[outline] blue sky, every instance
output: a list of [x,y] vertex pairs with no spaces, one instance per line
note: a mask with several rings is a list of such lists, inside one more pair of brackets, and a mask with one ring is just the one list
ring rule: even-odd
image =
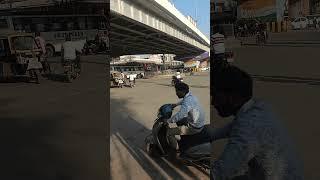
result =
[[189,15],[195,19],[197,20],[197,25],[201,32],[205,34],[209,39],[210,35],[210,0],[171,0],[171,2],[173,2],[175,6],[181,13],[185,15]]

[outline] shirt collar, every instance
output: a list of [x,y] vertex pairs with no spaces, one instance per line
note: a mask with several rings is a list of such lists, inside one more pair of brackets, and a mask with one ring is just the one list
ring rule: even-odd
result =
[[238,115],[247,111],[252,107],[255,101],[251,98],[251,99],[249,100],[245,103],[244,103],[237,113],[236,116],[238,116]]
[[192,92],[188,92],[183,99],[184,99],[192,94],[190,93]]

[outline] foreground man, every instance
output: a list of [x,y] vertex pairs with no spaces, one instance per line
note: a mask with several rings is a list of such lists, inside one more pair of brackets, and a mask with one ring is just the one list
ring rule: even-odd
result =
[[221,156],[218,160],[214,162],[211,171],[211,180],[228,180],[232,179],[245,180],[300,180],[304,179],[302,165],[298,158],[291,141],[284,129],[280,124],[280,122],[265,103],[252,98],[252,79],[248,74],[233,66],[220,69],[213,78],[212,90],[213,92],[213,104],[219,115],[223,117],[235,116],[231,123],[220,129],[214,129],[211,138],[213,141],[224,138],[228,138],[229,140]]
[[179,150],[181,150],[183,156],[183,151],[195,145],[200,144],[202,140],[206,140],[202,138],[202,132],[204,128],[205,122],[205,115],[203,109],[202,109],[198,100],[189,90],[189,86],[184,83],[180,82],[175,84],[175,88],[177,97],[183,100],[176,104],[172,104],[173,108],[180,106],[180,110],[167,121],[169,123],[176,123],[178,127],[169,129],[167,134],[171,136],[176,135],[180,135],[181,139],[179,142]]

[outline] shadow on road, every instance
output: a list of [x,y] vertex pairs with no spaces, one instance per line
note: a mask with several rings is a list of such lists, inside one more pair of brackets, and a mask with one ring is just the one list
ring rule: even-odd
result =
[[[110,110],[111,121],[110,128],[111,132],[110,137],[117,141],[119,141],[121,145],[125,147],[126,149],[135,160],[149,176],[153,179],[167,179],[167,177],[158,171],[165,172],[170,178],[175,179],[184,179],[183,176],[175,169],[178,169],[191,178],[196,180],[200,178],[195,174],[187,167],[176,159],[170,157],[166,158],[151,158],[144,150],[144,139],[152,130],[148,129],[143,125],[134,119],[129,116],[133,113],[127,108],[126,109],[127,100],[118,100],[111,97],[110,100],[111,110]],[[112,167],[115,164],[111,164],[111,167],[115,169],[120,168],[125,175],[127,179],[132,179],[130,171],[134,171],[135,167],[128,167],[128,159],[126,159],[120,154],[111,154],[111,157],[117,155],[121,162],[121,167]],[[120,148],[115,144],[111,144],[112,147],[114,145],[116,152],[120,152]],[[127,117],[121,116],[125,114],[130,114]]]
[[259,81],[270,82],[288,83],[299,83],[311,85],[316,85],[320,86],[320,79],[312,78],[297,77],[281,76],[270,76],[256,75],[252,75],[253,78]]
[[[1,143],[0,154],[0,168],[1,170],[0,179],[53,179],[72,179],[64,174],[62,169],[68,166],[65,164],[63,155],[56,153],[56,148],[50,140],[53,136],[57,135],[57,126],[59,126],[63,120],[70,117],[62,114],[49,114],[45,116],[25,117],[19,115],[19,112],[13,113],[9,111],[5,108],[16,100],[14,99],[0,99],[0,139]],[[71,168],[69,163],[69,168]]]

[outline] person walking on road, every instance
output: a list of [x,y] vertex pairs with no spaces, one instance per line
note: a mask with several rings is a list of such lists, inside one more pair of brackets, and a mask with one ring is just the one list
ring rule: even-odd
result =
[[79,53],[82,51],[77,49],[72,41],[70,36],[66,36],[66,40],[62,45],[61,49],[62,63],[64,67],[64,63],[69,61],[72,64],[80,68],[80,61],[78,57],[77,58],[77,53]]
[[131,88],[135,86],[135,75],[131,73],[129,76],[129,83]]
[[214,34],[213,34],[211,42],[213,42],[213,48],[214,54],[213,59],[214,57],[213,66],[215,68],[221,66],[221,64],[223,64],[225,60],[225,37],[222,30],[219,26],[216,26],[216,28]]
[[245,72],[234,66],[229,66],[222,69],[212,77],[212,103],[220,116],[224,118],[234,116],[234,120],[223,127],[211,130],[211,141],[216,141],[220,139],[228,138],[228,141],[221,156],[214,162],[211,168],[210,180],[233,180],[237,179],[246,180],[303,180],[303,169],[301,160],[299,158],[291,139],[278,119],[267,104],[252,97],[253,91],[253,82],[251,77]]
[[35,35],[35,39],[37,47],[41,49],[40,61],[42,65],[43,69],[42,71],[44,71],[41,73],[45,72],[49,73],[51,72],[50,67],[50,66],[47,60],[46,43],[44,39],[44,38],[41,37],[40,32],[36,32]]

